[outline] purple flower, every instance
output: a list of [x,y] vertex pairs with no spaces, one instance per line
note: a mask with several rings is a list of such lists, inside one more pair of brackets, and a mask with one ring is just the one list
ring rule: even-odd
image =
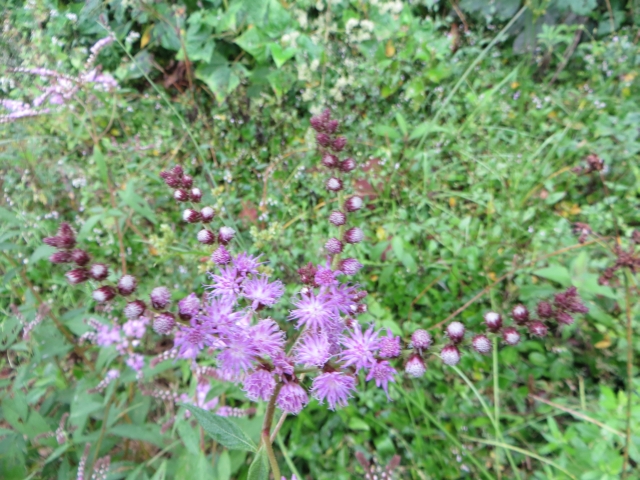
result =
[[326,372],[314,378],[311,390],[314,397],[322,404],[325,399],[330,410],[335,410],[336,406],[344,407],[347,405],[348,399],[352,396],[351,393],[355,388],[355,379],[352,375],[347,375],[341,372]]
[[262,320],[256,325],[250,328],[249,338],[257,352],[258,355],[267,355],[274,358],[278,353],[282,352],[286,341],[285,334],[274,320],[268,318]]
[[329,323],[333,321],[336,317],[331,297],[326,293],[322,292],[317,295],[310,291],[308,294],[302,294],[300,299],[292,303],[298,308],[291,311],[289,318],[294,319],[298,321],[297,328],[305,326],[309,329],[314,330],[325,328]]
[[252,309],[257,310],[262,306],[272,306],[277,302],[284,292],[283,284],[278,280],[271,283],[268,282],[268,277],[262,275],[261,277],[253,278],[247,281],[244,285],[243,292],[243,296],[252,301]]
[[195,293],[192,293],[186,297],[178,302],[179,314],[181,318],[187,320],[198,314],[200,307],[200,300]]
[[388,382],[395,382],[394,375],[396,372],[394,368],[392,368],[387,360],[382,360],[375,363],[371,368],[366,378],[367,381],[374,379],[377,387],[382,387],[387,395],[387,397],[390,401],[390,399],[388,392]]
[[338,284],[337,276],[342,273],[338,271],[333,271],[330,266],[327,260],[327,266],[318,265],[315,275],[314,279],[316,284],[322,287],[327,287]]
[[[191,404],[199,407],[205,410],[209,411],[213,409],[218,405],[219,401],[218,396],[207,402],[206,398],[211,388],[208,380],[204,378],[200,378],[196,388],[195,401],[186,394],[182,394],[180,397],[180,402]],[[191,414],[188,410],[185,414],[185,418],[190,418]]]
[[231,260],[231,255],[227,250],[224,245],[220,245],[211,255],[211,259],[215,264],[219,265],[223,265],[228,264]]
[[232,259],[235,268],[239,275],[244,276],[251,274],[256,275],[258,274],[258,267],[263,263],[258,261],[259,257],[255,257],[245,252],[241,252],[236,258]]
[[224,297],[210,299],[199,316],[199,321],[210,326],[219,334],[224,336],[237,329],[237,324],[244,318],[245,314],[244,310],[234,311],[235,304],[235,298],[230,296],[222,296]]
[[300,344],[296,347],[295,354],[295,358],[297,363],[307,366],[314,366],[321,367],[328,361],[331,356],[331,346],[326,336],[327,335],[310,333],[304,336]]
[[191,359],[195,359],[200,351],[206,346],[219,348],[222,344],[218,339],[214,337],[209,326],[201,324],[187,326],[182,326],[175,338],[174,346],[179,348],[179,357]]
[[96,340],[95,342],[98,346],[105,347],[112,345],[119,342],[121,337],[120,333],[121,331],[120,326],[114,326],[110,327],[105,325],[100,324],[97,328]]
[[274,367],[274,373],[278,375],[293,375],[294,371],[294,360],[290,357],[286,356],[283,351],[276,356],[272,358],[272,360]]
[[285,412],[296,415],[305,407],[309,400],[306,391],[296,382],[286,382],[280,390],[277,400],[278,407]]
[[350,315],[354,314],[357,310],[357,302],[354,297],[357,295],[356,288],[347,284],[337,284],[332,287],[330,291],[331,302],[335,310],[343,314]]
[[210,274],[213,281],[212,285],[204,286],[212,290],[211,295],[216,296],[231,296],[235,297],[241,292],[241,284],[245,277],[238,276],[238,271],[232,266],[220,267],[220,275]]
[[390,329],[387,329],[387,337],[381,337],[379,341],[379,356],[383,358],[395,358],[399,356],[401,352],[400,337],[398,336],[393,336],[393,335]]
[[137,338],[139,339],[143,337],[146,331],[146,327],[149,322],[149,319],[145,317],[141,317],[139,318],[130,320],[123,324],[122,329],[124,333],[127,337]]
[[259,369],[244,379],[244,387],[243,389],[246,393],[247,398],[252,401],[257,401],[259,400],[268,401],[275,391],[276,383],[274,376],[271,372],[263,369]]
[[235,333],[230,336],[224,342],[226,346],[218,356],[219,361],[222,369],[237,375],[242,372],[246,372],[251,369],[258,353],[249,336],[242,333]]
[[344,367],[354,365],[357,373],[361,368],[369,368],[375,361],[374,353],[379,347],[378,333],[374,331],[373,324],[363,333],[360,324],[356,323],[354,328],[349,337],[343,337],[341,342],[344,347],[341,358]]
[[140,354],[131,354],[126,361],[126,364],[135,371],[137,372],[141,370],[144,366],[144,357]]

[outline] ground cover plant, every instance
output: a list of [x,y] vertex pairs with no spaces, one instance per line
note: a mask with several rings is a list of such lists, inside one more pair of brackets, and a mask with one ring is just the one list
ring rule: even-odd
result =
[[637,362],[639,232],[638,51],[634,11],[624,2],[432,2],[264,2],[233,1],[174,4],[6,2],[2,43],[1,155],[2,377],[0,428],[0,470],[3,478],[396,478],[636,478],[640,456]]

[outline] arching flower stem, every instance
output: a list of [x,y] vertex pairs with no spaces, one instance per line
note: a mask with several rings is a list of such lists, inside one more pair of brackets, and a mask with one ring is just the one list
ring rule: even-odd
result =
[[273,475],[275,479],[280,479],[281,476],[279,468],[272,445],[270,435],[275,411],[276,401],[283,385],[280,381],[276,386],[274,392],[269,401],[264,419],[261,438],[263,446],[266,450]]

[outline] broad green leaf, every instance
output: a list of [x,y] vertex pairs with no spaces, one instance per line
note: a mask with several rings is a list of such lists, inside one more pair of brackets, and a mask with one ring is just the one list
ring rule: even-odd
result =
[[284,63],[295,55],[296,49],[290,47],[285,49],[284,49],[277,43],[270,43],[269,46],[270,51],[277,68],[281,68]]
[[160,425],[149,423],[144,425],[122,424],[115,425],[108,430],[110,434],[131,439],[144,441],[161,448],[165,446],[162,435],[160,431]]
[[240,83],[240,67],[235,66],[231,67],[226,59],[220,55],[214,52],[211,63],[205,64],[200,64],[196,70],[195,74],[197,78],[205,82],[214,94],[217,100],[220,104]]
[[231,476],[231,461],[229,453],[226,449],[219,456],[217,464],[217,468],[218,480],[230,480]]
[[192,405],[184,405],[187,409],[193,413],[199,423],[207,433],[213,437],[217,442],[230,449],[236,449],[250,451],[256,451],[255,445],[231,418],[221,417]]
[[167,467],[167,460],[164,460],[160,465],[160,466],[151,479],[152,480],[164,480],[166,479]]
[[269,462],[267,454],[265,449],[261,448],[257,453],[252,462],[250,466],[248,471],[247,480],[268,480],[269,476]]
[[29,264],[32,264],[43,258],[48,257],[56,251],[56,248],[50,246],[45,244],[38,247],[33,253],[29,260]]
[[173,478],[180,479],[204,480],[213,479],[215,474],[213,468],[205,455],[201,452],[197,455],[193,455],[186,453],[178,460],[178,467]]
[[554,281],[560,284],[565,287],[571,286],[571,275],[569,271],[566,267],[558,265],[551,265],[551,266],[537,270],[533,272],[534,275]]
[[20,223],[14,214],[10,211],[4,208],[0,207],[0,219],[3,223],[5,222],[7,223],[20,224]]
[[369,425],[362,419],[358,417],[351,417],[348,423],[348,427],[353,430],[369,431],[370,429]]
[[252,56],[260,63],[264,63],[267,59],[266,36],[260,32],[257,28],[253,27],[248,29],[239,37],[235,41],[235,43]]

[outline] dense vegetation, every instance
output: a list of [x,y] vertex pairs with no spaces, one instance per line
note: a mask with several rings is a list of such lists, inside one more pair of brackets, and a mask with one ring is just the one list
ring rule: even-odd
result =
[[[145,280],[142,295],[161,285],[171,288],[174,303],[210,282],[211,247],[199,244],[159,174],[179,164],[202,190],[202,204],[214,207],[221,222],[234,228],[237,249],[262,255],[263,272],[287,285],[283,298],[294,298],[300,289],[298,269],[309,262],[323,265],[325,240],[334,233],[326,217],[333,200],[309,118],[329,108],[348,141],[346,152],[358,162],[350,186],[366,201],[357,218],[366,240],[348,248],[364,267],[354,278],[368,294],[358,321],[401,337],[405,348],[416,329],[426,329],[443,345],[443,327],[457,319],[470,331],[482,331],[486,311],[500,312],[509,324],[513,306],[523,303],[533,315],[540,303],[574,286],[589,311],[570,325],[554,325],[543,339],[524,334],[516,346],[500,344],[496,354],[483,356],[465,345],[458,366],[444,365],[436,348],[425,354],[426,374],[413,380],[399,370],[387,394],[361,377],[348,406],[331,411],[315,400],[283,422],[272,446],[285,478],[340,479],[365,477],[370,465],[391,466],[394,478],[632,479],[640,476],[640,412],[638,367],[640,308],[637,271],[640,267],[640,90],[639,11],[623,0],[479,1],[352,1],[204,0],[200,2],[71,2],[3,0],[0,81],[0,274],[0,373],[0,478],[75,478],[81,463],[88,478],[131,479],[198,478],[267,478],[267,459],[240,448],[226,448],[226,436],[207,436],[182,403],[152,395],[148,388],[193,397],[199,382],[186,359],[153,363],[152,358],[172,348],[171,341],[150,331],[142,340],[144,387],[114,347],[101,348],[80,340],[92,331],[88,318],[107,323],[113,311],[95,304],[89,284],[69,285],[64,269],[47,261],[56,250],[42,240],[55,234],[61,221],[69,222],[82,249],[111,267],[113,280],[126,273]],[[253,446],[259,443],[267,402],[249,402],[239,384],[210,380],[206,396],[247,415],[225,419]],[[287,303],[268,313],[286,325]],[[103,389],[95,389],[114,368],[122,373]],[[91,47],[109,35],[116,39],[92,55]]]

